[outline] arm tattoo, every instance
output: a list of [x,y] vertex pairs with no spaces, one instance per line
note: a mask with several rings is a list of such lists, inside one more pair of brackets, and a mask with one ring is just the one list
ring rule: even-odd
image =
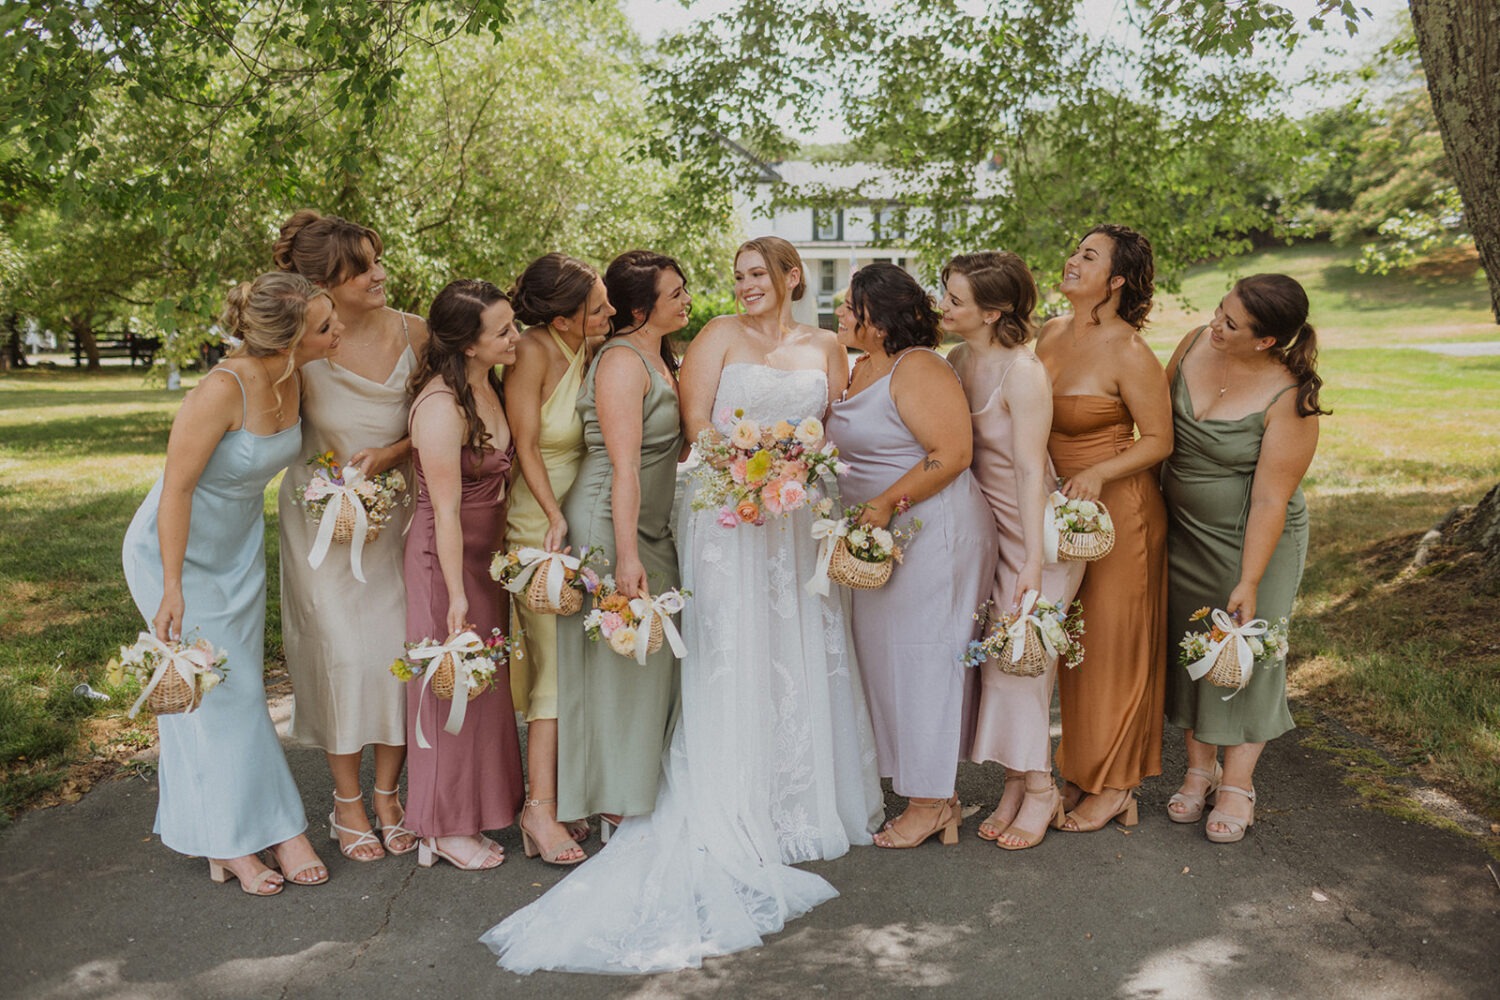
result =
[[939,460],[929,457],[924,458],[922,465],[924,471],[929,471],[942,468],[942,464]]

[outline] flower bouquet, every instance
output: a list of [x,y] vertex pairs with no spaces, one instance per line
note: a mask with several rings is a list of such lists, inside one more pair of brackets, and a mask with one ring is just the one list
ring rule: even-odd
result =
[[840,467],[837,449],[823,441],[824,429],[819,419],[810,416],[796,423],[784,420],[765,426],[744,416],[744,410],[722,411],[714,429],[704,429],[696,444],[703,461],[693,473],[698,486],[692,505],[694,511],[719,507],[718,524],[729,529],[745,524],[764,525],[767,516],[786,515],[813,502],[826,484],[833,481]]
[[351,543],[351,565],[355,578],[365,583],[361,562],[363,544],[374,541],[397,507],[410,505],[410,494],[403,495],[407,485],[404,475],[395,468],[368,478],[357,466],[340,466],[331,450],[309,458],[307,463],[317,468],[301,492],[300,501],[310,519],[318,524],[317,536],[307,558],[312,568],[318,568],[326,556],[331,542]]
[[993,657],[1002,673],[1033,678],[1042,675],[1050,663],[1056,662],[1070,669],[1082,663],[1084,651],[1080,640],[1085,632],[1081,603],[1075,601],[1071,606],[1061,607],[1044,597],[1037,591],[1028,591],[1019,610],[1005,614],[989,629],[991,608],[988,604],[974,616],[982,622],[983,638],[971,642],[962,660],[966,665],[977,666]]
[[[435,698],[453,701],[444,730],[456,735],[462,729],[467,703],[491,687],[498,667],[521,655],[514,640],[503,635],[498,628],[492,629],[489,638],[483,640],[471,626],[453,634],[444,643],[428,638],[406,644],[407,654],[391,663],[390,672],[404,683],[421,676],[424,691],[430,687]],[[426,750],[432,745],[424,737],[419,710],[416,729],[418,745]],[[460,689],[465,691],[465,698],[454,697]]]
[[140,632],[137,641],[129,646],[121,646],[118,658],[113,658],[105,665],[110,684],[121,685],[127,677],[132,677],[144,687],[129,713],[133,718],[144,703],[157,715],[189,713],[198,707],[204,695],[228,676],[227,654],[201,638],[191,641],[164,642],[148,632]]
[[1189,628],[1179,641],[1179,662],[1194,680],[1206,677],[1210,684],[1234,690],[1222,700],[1227,701],[1248,684],[1258,661],[1269,661],[1268,666],[1284,659],[1288,649],[1287,634],[1288,620],[1284,617],[1272,626],[1263,619],[1255,619],[1243,625],[1222,610],[1205,607],[1197,610],[1189,618],[1190,622],[1199,623],[1199,628]]
[[814,507],[820,518],[812,525],[812,535],[820,541],[816,572],[805,585],[807,592],[827,595],[830,582],[856,589],[878,589],[888,581],[896,564],[901,562],[905,545],[922,528],[922,522],[916,518],[908,526],[887,528],[862,524],[858,520],[866,505],[846,508],[839,519],[829,518],[833,505],[826,499]]
[[595,593],[595,605],[582,622],[590,640],[607,642],[612,650],[620,655],[634,658],[643,666],[648,656],[660,650],[668,642],[674,654],[680,658],[687,651],[670,616],[683,610],[690,591],[670,589],[655,596],[645,595],[631,599],[617,591],[613,576],[605,575]]
[[600,579],[590,563],[604,564],[603,548],[587,547],[577,556],[528,547],[513,551],[495,553],[490,568],[490,576],[501,583],[510,593],[523,594],[526,606],[537,613],[567,616],[581,611],[584,592],[595,593],[600,585]]
[[1044,522],[1044,545],[1047,561],[1091,561],[1099,559],[1108,554],[1114,546],[1116,534],[1110,514],[1102,502],[1067,498],[1060,492],[1055,491],[1048,497],[1048,510]]

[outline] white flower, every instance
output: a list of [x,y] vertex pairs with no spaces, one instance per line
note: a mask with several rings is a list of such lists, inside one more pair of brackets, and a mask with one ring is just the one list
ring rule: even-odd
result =
[[1094,517],[1098,512],[1098,507],[1094,502],[1086,500],[1077,500],[1075,506],[1077,513],[1083,517],[1088,518]]
[[804,446],[811,447],[820,441],[824,434],[824,428],[820,420],[814,417],[809,417],[800,422],[795,429],[795,439]]
[[874,527],[871,531],[871,535],[877,547],[887,551],[893,546],[894,540],[891,534],[887,529],[880,527]]
[[223,679],[218,673],[210,670],[202,673],[198,675],[198,683],[200,693],[205,694],[214,687],[218,685]]
[[616,653],[626,656],[634,656],[636,637],[636,629],[627,626],[616,630],[608,639],[610,646]]
[[600,609],[596,608],[587,613],[583,621],[583,625],[586,630],[600,628],[602,621],[603,613]]
[[1107,532],[1112,531],[1114,527],[1111,516],[1106,512],[1100,510],[1099,523],[1099,527],[1102,532]]
[[868,534],[865,528],[861,527],[852,529],[847,536],[849,545],[858,549],[863,549],[866,545],[868,541]]
[[1041,634],[1057,649],[1062,649],[1068,642],[1065,631],[1057,621],[1051,617],[1041,618]]
[[740,449],[749,449],[757,447],[760,443],[761,431],[759,425],[753,420],[744,419],[735,424],[730,435],[730,442],[733,447]]
[[817,501],[812,507],[813,512],[819,517],[826,518],[831,514],[833,506],[833,502],[831,498],[826,497]]

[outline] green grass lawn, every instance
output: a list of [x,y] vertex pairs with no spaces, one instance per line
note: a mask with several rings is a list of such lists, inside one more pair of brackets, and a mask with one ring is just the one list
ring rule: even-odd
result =
[[[1400,343],[1446,339],[1500,339],[1481,289],[1416,289],[1404,299],[1384,277],[1385,292],[1373,297],[1366,279],[1345,273],[1353,252],[1314,246],[1272,251],[1237,265],[1238,273],[1280,269],[1299,274],[1312,286],[1314,318],[1327,334],[1320,368],[1326,382],[1322,441],[1306,484],[1312,515],[1311,550],[1293,631],[1292,688],[1303,703],[1380,739],[1403,760],[1492,817],[1500,819],[1500,656],[1487,635],[1500,615],[1500,599],[1469,593],[1460,579],[1444,582],[1440,603],[1413,598],[1401,571],[1418,537],[1456,504],[1475,501],[1500,475],[1500,356],[1463,358],[1393,347]],[[170,419],[182,397],[148,385],[139,374],[30,371],[0,377],[0,812],[11,812],[62,782],[69,763],[92,756],[91,740],[129,746],[150,741],[150,720],[120,729],[129,693],[104,686],[102,663],[143,624],[121,579],[120,546],[130,518],[160,471]],[[269,572],[268,659],[281,656],[276,571]],[[1230,283],[1224,268],[1191,274],[1188,293],[1218,295]],[[70,694],[81,680],[116,696],[107,706],[93,705]],[[269,566],[276,566],[275,506],[267,502]],[[1152,340],[1160,348],[1175,343],[1176,331]],[[1478,646],[1464,637],[1485,634]]]

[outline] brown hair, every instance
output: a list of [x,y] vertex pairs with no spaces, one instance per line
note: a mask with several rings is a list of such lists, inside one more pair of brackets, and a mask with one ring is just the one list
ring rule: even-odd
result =
[[228,335],[239,342],[226,356],[270,357],[282,352],[288,352],[286,367],[271,385],[277,408],[281,405],[280,387],[295,371],[295,360],[290,356],[306,333],[307,307],[312,300],[327,293],[300,275],[281,272],[266,272],[251,282],[242,282],[229,292],[219,322]]
[[370,269],[383,252],[383,242],[374,229],[334,216],[324,216],[312,209],[302,209],[293,214],[282,226],[272,251],[273,264],[278,270],[295,272],[324,287],[334,287]]
[[1281,362],[1297,382],[1296,409],[1300,417],[1322,414],[1329,415],[1332,411],[1321,409],[1318,397],[1323,381],[1316,371],[1317,341],[1314,329],[1308,322],[1309,302],[1306,292],[1296,280],[1284,274],[1257,274],[1240,279],[1232,290],[1244,306],[1257,336],[1273,338],[1272,356]]
[[[672,257],[646,250],[632,250],[617,256],[607,267],[604,278],[608,296],[617,313],[610,318],[611,329],[606,339],[631,333],[643,325],[644,321],[635,319],[638,311],[648,319],[657,301],[657,285],[661,272],[670,269],[682,277],[686,287],[686,278],[679,264]],[[670,372],[677,373],[678,363],[667,338],[662,337],[660,352]]]
[[572,317],[584,308],[599,276],[597,271],[587,263],[559,252],[552,252],[536,259],[527,267],[513,285],[509,295],[518,320],[528,326],[546,326],[559,317]]
[[974,304],[985,310],[997,310],[1000,314],[994,325],[992,336],[999,343],[1011,347],[1025,344],[1034,332],[1032,317],[1038,298],[1036,283],[1029,269],[1017,254],[1006,251],[982,251],[977,253],[957,255],[950,260],[941,273],[942,282],[946,285],[953,274],[962,275],[968,280]]
[[[489,443],[491,436],[480,417],[467,377],[467,358],[464,351],[478,339],[483,330],[481,315],[488,307],[499,301],[510,301],[507,295],[490,282],[477,279],[460,279],[451,282],[438,293],[430,306],[427,321],[430,336],[417,366],[408,382],[408,396],[414,398],[433,377],[440,377],[455,396],[465,418],[467,446],[479,450],[493,450]],[[486,375],[498,398],[503,399],[501,381],[492,367]]]
[[[1119,290],[1120,300],[1116,311],[1118,316],[1137,330],[1144,328],[1154,294],[1154,259],[1151,244],[1145,236],[1126,226],[1106,223],[1094,226],[1085,236],[1102,233],[1112,241],[1110,279],[1118,276],[1124,278],[1124,284]],[[1091,316],[1095,324],[1099,322],[1098,310],[1109,303],[1108,296],[1091,309]]]
[[[807,274],[798,250],[785,239],[774,236],[763,236],[748,240],[740,245],[735,254],[735,259],[747,252],[755,252],[761,255],[766,265],[779,302],[801,301],[807,286]],[[800,272],[797,286],[788,293],[787,276],[794,267]]]
[[878,327],[884,331],[882,347],[889,356],[912,346],[935,348],[941,338],[940,317],[930,296],[912,276],[901,267],[887,262],[877,262],[862,267],[851,277],[848,304],[858,323]]

